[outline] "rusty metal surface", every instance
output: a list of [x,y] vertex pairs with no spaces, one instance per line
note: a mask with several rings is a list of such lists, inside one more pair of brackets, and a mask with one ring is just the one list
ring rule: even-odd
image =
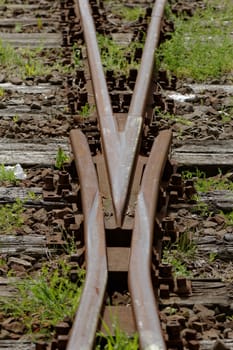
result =
[[74,322],[72,331],[67,348],[67,350],[75,350],[91,349],[93,344],[100,312],[103,302],[107,279],[107,264],[104,226],[101,197],[99,191],[97,178],[95,168],[91,156],[86,138],[80,130],[71,130],[71,140],[72,146],[75,151],[74,154],[76,166],[78,173],[81,186],[82,204],[84,216],[84,232],[85,236],[86,258],[87,269],[84,288],[81,299],[78,312]]
[[[141,349],[166,349],[160,325],[157,307],[154,297],[151,281],[150,271],[153,229],[160,181],[167,158],[171,140],[171,131],[164,131],[157,137],[144,172],[140,189],[140,181],[144,167],[139,160],[139,148],[143,123],[147,113],[154,65],[154,55],[158,42],[161,22],[166,0],[157,0],[154,6],[148,32],[140,69],[137,78],[134,91],[125,125],[119,125],[113,113],[96,38],[95,28],[88,0],[76,0],[76,6],[81,19],[86,46],[97,110],[103,149],[104,168],[98,160],[96,170],[84,136],[79,130],[71,130],[71,143],[80,182],[84,217],[87,270],[86,280],[79,308],[73,326],[67,350],[92,349],[99,316],[103,300],[109,271],[124,271],[129,269],[129,284],[132,297],[132,309],[124,310],[128,318],[127,323],[132,324],[131,330],[135,324],[140,336]],[[134,224],[130,263],[129,258],[130,248],[122,250],[112,247],[106,253],[104,215],[97,176],[98,171],[98,176],[107,172],[108,184],[103,188],[106,193],[110,192],[115,219],[117,229],[122,230],[125,211],[129,201],[131,193],[137,188],[138,193],[132,193],[137,200]],[[117,266],[117,261],[124,252],[125,259],[122,266]],[[108,314],[106,306],[103,311],[104,315]]]
[[167,0],[157,0],[153,9],[152,18],[149,28],[142,60],[137,79],[124,131],[118,132],[117,124],[112,112],[112,108],[102,65],[96,37],[95,28],[88,0],[78,1],[79,11],[81,17],[85,40],[87,48],[89,64],[91,73],[99,121],[105,159],[111,190],[113,205],[115,212],[116,222],[120,228],[123,216],[132,182],[133,172],[135,165],[137,153],[141,137],[141,132],[148,94],[151,83],[151,76],[153,71],[154,59],[154,54],[158,41],[160,30],[160,25],[166,1]]
[[156,304],[151,279],[151,259],[154,224],[157,203],[158,199],[160,182],[166,162],[171,142],[171,131],[164,131],[159,134],[155,141],[142,179],[141,188],[139,192],[135,216],[135,226],[133,232],[131,247],[131,254],[129,268],[129,287],[132,299],[134,314],[140,339],[141,349],[166,349],[160,325],[158,314],[158,308]]

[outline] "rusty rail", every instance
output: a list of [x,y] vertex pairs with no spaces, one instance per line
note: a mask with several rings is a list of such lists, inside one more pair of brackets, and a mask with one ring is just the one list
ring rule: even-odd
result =
[[149,27],[141,64],[138,74],[134,91],[125,128],[123,132],[118,132],[116,120],[113,115],[112,108],[98,48],[94,24],[88,0],[78,1],[80,15],[82,23],[87,50],[95,97],[100,126],[100,130],[102,139],[104,156],[105,157],[112,197],[116,220],[118,225],[121,226],[123,215],[132,181],[137,152],[139,145],[143,120],[154,63],[154,53],[158,42],[160,30],[160,25],[166,0],[157,0],[153,9],[151,22]]
[[[113,113],[96,38],[95,29],[88,0],[77,0],[77,6],[82,24],[87,49],[89,65],[97,110],[104,157],[117,227],[122,228],[123,216],[128,203],[134,176],[134,172],[138,158],[138,151],[141,139],[141,131],[149,97],[154,64],[154,55],[158,42],[161,22],[166,0],[157,0],[154,6],[139,71],[124,130],[119,132],[116,120]],[[141,187],[139,191],[132,235],[132,241],[130,263],[128,268],[129,274],[129,285],[132,298],[133,311],[142,349],[166,349],[159,321],[157,306],[153,293],[150,273],[151,251],[154,221],[159,190],[160,181],[168,155],[171,138],[171,134],[168,130],[159,134],[154,144],[142,180]],[[105,240],[105,231],[102,206],[96,171],[84,136],[80,131],[75,130],[71,132],[71,144],[80,181],[84,218],[87,270],[85,285],[77,314],[73,326],[67,349],[72,350],[90,350],[93,346],[99,316],[104,297],[107,280],[107,256]]]
[[131,247],[131,254],[129,266],[129,288],[132,300],[135,319],[139,333],[140,343],[142,349],[166,349],[161,330],[160,329],[160,322],[158,316],[158,309],[155,301],[151,277],[151,257],[154,229],[154,221],[159,194],[160,183],[166,163],[171,141],[171,131],[162,131],[155,140],[143,176],[141,186],[138,196],[135,217],[135,224],[133,232]]
[[107,263],[106,254],[105,235],[102,204],[95,167],[94,167],[86,138],[80,130],[71,130],[71,141],[74,152],[74,157],[80,181],[83,212],[85,218],[84,223],[84,227],[86,254],[86,260],[87,268],[85,284],[80,303],[79,310],[74,321],[73,330],[71,334],[68,349],[75,349],[80,350],[92,348],[100,312],[103,302],[107,279]]

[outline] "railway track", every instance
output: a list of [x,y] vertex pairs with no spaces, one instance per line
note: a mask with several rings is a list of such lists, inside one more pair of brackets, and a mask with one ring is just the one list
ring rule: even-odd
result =
[[[101,62],[90,5],[87,1],[78,4],[78,13],[82,25],[96,106],[101,137],[102,154],[98,160],[96,173],[86,139],[78,130],[71,131],[71,143],[80,182],[84,215],[84,231],[86,246],[86,256],[87,272],[85,284],[78,312],[75,318],[67,348],[92,348],[95,340],[97,327],[101,313],[117,319],[120,308],[124,323],[135,324],[139,335],[142,348],[153,347],[166,348],[160,324],[158,310],[153,293],[150,274],[151,246],[153,235],[154,217],[159,194],[161,180],[167,160],[171,138],[170,131],[165,131],[158,137],[147,163],[144,172],[138,158],[138,152],[145,115],[150,113],[148,109],[148,102],[152,97],[151,84],[154,62],[154,53],[158,43],[161,23],[165,2],[157,2],[153,9],[142,59],[141,68],[138,73],[129,109],[128,115],[123,114],[121,119],[125,118],[124,125],[121,129],[114,115]],[[105,296],[107,284],[114,283],[114,273],[119,272],[119,261],[124,255],[128,264],[120,270],[128,276],[133,308],[127,307],[110,307],[106,305]],[[130,204],[131,208],[136,203],[134,222],[128,230],[128,239],[132,243],[127,247],[121,247],[122,235],[127,217],[126,212],[129,205],[130,190],[134,185],[133,197]],[[113,225],[106,236],[107,226],[104,222],[103,211],[109,210],[109,206],[102,208],[101,198],[103,182],[109,184],[108,194],[104,196],[110,202]],[[121,283],[127,285],[127,280],[123,279]],[[159,165],[157,170],[154,166],[154,162]],[[118,320],[121,328],[122,321]]]
[[[75,319],[68,317],[50,328],[54,338],[50,342],[39,336],[34,343],[22,340],[23,329],[16,331],[18,320],[3,314],[0,348],[47,349],[92,349],[96,344],[96,332],[113,334],[116,324],[129,335],[139,334],[140,348],[145,349],[197,349],[232,348],[231,327],[222,314],[225,304],[229,316],[231,299],[230,284],[222,282],[220,278],[196,278],[172,277],[172,265],[162,262],[164,247],[182,237],[182,225],[195,226],[202,224],[187,211],[192,206],[193,184],[190,180],[184,182],[176,171],[188,167],[231,167],[231,139],[226,147],[225,140],[218,140],[221,150],[211,138],[196,147],[190,134],[191,143],[181,144],[177,135],[177,129],[156,117],[154,111],[158,105],[166,110],[182,108],[172,95],[176,80],[167,81],[165,72],[154,73],[154,54],[159,42],[160,31],[163,23],[163,36],[167,23],[162,21],[165,1],[143,2],[139,5],[145,8],[144,15],[134,22],[121,24],[118,17],[111,14],[110,7],[102,2],[82,0],[35,4],[31,3],[22,7],[11,3],[4,5],[2,10],[9,19],[0,20],[2,42],[18,47],[44,45],[38,55],[52,70],[45,75],[34,74],[28,60],[26,77],[13,76],[11,72],[2,77],[0,87],[5,90],[2,103],[1,151],[0,160],[3,165],[20,163],[27,168],[27,178],[20,187],[2,187],[0,193],[1,203],[10,203],[21,197],[28,211],[25,216],[34,223],[26,225],[15,234],[1,236],[2,276],[3,296],[15,295],[7,274],[12,268],[17,279],[38,266],[48,257],[57,266],[59,257],[68,262],[70,279],[77,282],[79,268],[85,266],[86,272],[85,282]],[[139,44],[134,54],[136,62],[141,61],[141,67],[119,75],[109,69],[104,73],[96,36],[103,34],[126,46],[133,41],[141,40],[141,30],[147,33],[143,51]],[[197,247],[204,253],[215,248],[216,241],[207,235],[207,241],[200,240]],[[213,309],[217,316],[220,332],[207,335],[213,327]],[[63,171],[54,170],[53,162],[56,156],[61,158]],[[62,163],[71,149],[73,159],[71,164]],[[217,206],[224,207],[225,195],[220,193]],[[72,253],[64,254],[65,244],[73,244]],[[173,217],[177,211],[180,234],[174,224]],[[197,94],[201,86],[185,86]],[[53,65],[56,57],[65,69]],[[215,253],[221,255],[222,243],[218,242],[220,249]],[[231,196],[226,204],[232,208]],[[212,146],[213,156],[207,157]],[[107,50],[106,43],[100,54]],[[212,298],[213,288],[217,295]],[[170,129],[173,128],[173,143]],[[12,13],[17,19],[11,20]],[[229,84],[222,88],[230,89]],[[73,66],[72,72],[67,68]],[[39,327],[35,321],[34,328]]]

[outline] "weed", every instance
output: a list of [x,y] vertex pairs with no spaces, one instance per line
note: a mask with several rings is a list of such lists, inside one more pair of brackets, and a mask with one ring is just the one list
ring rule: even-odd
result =
[[39,275],[33,278],[29,277],[19,281],[15,281],[14,284],[18,291],[17,298],[5,298],[1,301],[0,310],[9,316],[16,318],[24,325],[25,329],[28,334],[32,333],[43,334],[47,337],[50,337],[54,326],[66,317],[72,318],[76,312],[80,298],[84,276],[84,271],[80,269],[78,272],[78,282],[74,283],[70,281],[70,266],[65,262],[60,260],[55,268],[44,265]]
[[50,74],[55,70],[60,72],[64,72],[69,71],[57,60],[51,64],[44,64],[47,63],[47,58],[43,50],[42,46],[34,49],[24,48],[19,48],[17,49],[8,44],[6,45],[0,41],[0,63],[1,67],[5,70],[8,75],[14,74],[24,79],[27,77],[32,77],[38,75],[44,76]]
[[175,19],[175,31],[171,36],[171,40],[167,40],[160,46],[159,55],[163,68],[180,77],[190,77],[199,81],[203,81],[209,78],[218,78],[225,73],[232,71],[233,67],[232,55],[233,47],[233,42],[230,34],[233,28],[231,19],[233,15],[233,9],[231,1],[225,1],[221,7],[217,6],[218,3],[214,0],[207,2],[205,9],[197,10],[193,17],[184,20],[179,17]]
[[[104,325],[105,333],[101,332],[97,333],[98,341],[102,345],[98,344],[97,343],[96,350],[100,350],[105,349],[112,350],[116,349],[121,350],[138,350],[139,346],[139,341],[138,334],[134,334],[131,338],[124,332],[120,329],[116,321],[114,321],[113,324],[113,336],[111,331],[108,326],[104,323]],[[104,341],[105,345],[103,346],[102,344]]]
[[[193,122],[192,122],[188,120],[183,117],[174,115],[169,113],[163,113],[162,115],[160,111],[159,115],[164,119],[170,120],[180,124],[189,126],[193,125]],[[157,113],[156,109],[155,112]]]
[[166,313],[167,314],[170,316],[175,315],[177,313],[178,309],[174,307],[170,306],[167,306],[164,310]]
[[221,213],[220,211],[221,215],[223,215],[226,220],[226,226],[233,226],[233,211],[232,211],[225,213],[221,211]]
[[37,26],[38,30],[42,30],[43,26],[43,23],[41,18],[39,18],[41,17],[37,18]]
[[163,251],[163,255],[162,262],[167,264],[171,264],[173,268],[173,272],[176,276],[191,277],[192,275],[191,271],[189,271],[186,265],[186,263],[189,259],[193,259],[195,255],[196,251],[196,246],[190,236],[187,232],[184,232],[176,242],[172,244],[167,246]]
[[194,199],[196,203],[191,210],[192,212],[197,214],[204,218],[207,218],[211,216],[212,214],[213,213],[209,211],[208,203],[207,205],[206,203],[201,201],[198,195],[194,195],[193,198]]
[[23,203],[18,197],[15,202],[16,203],[10,204],[8,204],[0,206],[0,233],[3,234],[7,234],[11,233],[18,228],[21,227],[24,222],[23,213],[24,209],[23,207]]
[[85,118],[89,117],[92,112],[93,111],[95,107],[94,106],[90,106],[89,103],[87,103],[83,106],[82,106],[80,111],[78,111],[79,115],[84,118]]
[[82,66],[82,60],[81,62],[82,54],[82,48],[76,45],[78,44],[75,43],[72,48],[73,56],[73,60],[76,67],[77,68]]
[[0,255],[0,265],[1,267],[6,265],[7,263],[6,259],[1,257]]
[[[101,57],[102,63],[105,70],[113,70],[116,75],[119,74],[119,75],[124,74],[128,74],[130,68],[138,68],[138,61],[134,60],[135,54],[137,49],[143,47],[143,43],[131,42],[126,48],[125,46],[115,42],[114,40],[102,35],[97,36],[99,47],[100,47]],[[129,63],[127,56],[133,57],[132,58]]]
[[231,98],[228,105],[227,106],[223,106],[219,112],[220,122],[223,124],[231,122],[233,118],[233,98]]
[[229,321],[233,321],[233,315],[230,315],[226,316],[226,319]]
[[137,6],[131,7],[126,6],[121,3],[118,3],[118,4],[114,2],[115,3],[111,8],[113,13],[121,17],[122,20],[129,22],[137,21],[139,18],[144,16],[145,14],[145,9],[141,7]]
[[18,115],[14,115],[12,119],[13,123],[18,123],[19,119],[19,116]]
[[20,23],[16,23],[15,26],[15,31],[16,33],[20,33],[22,30],[22,25]]
[[14,185],[17,184],[18,181],[16,177],[13,169],[6,169],[5,165],[3,164],[1,164],[0,167],[0,184],[4,183],[5,182],[9,182]]
[[210,252],[209,255],[209,260],[208,258],[209,262],[210,263],[214,262],[217,256],[217,253],[215,252]]
[[2,88],[0,88],[0,99],[2,96],[3,98],[5,94],[5,90]]
[[196,190],[199,192],[207,192],[217,190],[233,190],[233,183],[231,179],[228,175],[228,174],[223,175],[220,169],[219,168],[218,173],[216,176],[212,177],[206,177],[206,174],[198,169],[197,168],[195,172],[183,171],[182,175],[184,179],[193,178],[196,180],[195,185]]
[[181,253],[183,253],[187,255],[188,256],[192,256],[195,254],[196,246],[193,241],[190,237],[190,233],[186,232],[185,232],[183,233],[182,233],[176,243],[177,250]]
[[40,195],[39,195],[32,191],[28,191],[27,194],[27,199],[32,200],[36,201],[34,200],[39,200],[43,197]]
[[69,156],[67,155],[61,147],[59,147],[57,153],[56,157],[55,166],[57,169],[61,169],[65,166],[63,165],[70,160]]

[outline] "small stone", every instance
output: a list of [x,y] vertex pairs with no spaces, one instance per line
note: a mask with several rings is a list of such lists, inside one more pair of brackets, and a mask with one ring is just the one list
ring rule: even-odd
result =
[[223,238],[226,233],[227,233],[225,229],[221,229],[223,230],[217,231],[217,235],[221,238]]
[[223,238],[225,241],[229,242],[233,242],[233,234],[231,233],[226,233]]
[[36,258],[28,255],[23,254],[21,255],[20,256],[21,260],[22,259],[30,262],[33,263],[36,261]]
[[43,223],[47,222],[47,213],[45,209],[43,208],[40,209],[33,214],[33,219],[36,221],[40,221],[38,222]]
[[10,80],[12,84],[17,85],[21,85],[23,82],[21,78],[17,77],[12,77]]
[[205,222],[204,220],[203,226],[206,228],[212,228],[217,226],[217,223],[212,221],[206,220]]
[[1,13],[7,10],[7,6],[3,5],[0,6],[0,11]]
[[192,325],[193,329],[194,329],[198,332],[202,333],[204,329],[205,325],[203,322],[200,322],[196,321],[192,323]]
[[41,110],[41,105],[39,103],[33,102],[30,107],[32,110]]
[[42,84],[47,82],[48,80],[47,81],[46,77],[42,76],[37,78],[36,79],[36,83],[38,84]]
[[18,334],[18,333],[22,334],[24,332],[24,328],[25,328],[22,322],[17,321],[16,322],[14,318],[7,318],[2,324],[3,329],[4,329],[11,332]]
[[27,234],[32,234],[33,232],[33,230],[27,225],[23,225],[23,227],[22,228],[24,233]]
[[11,257],[10,259],[9,257],[8,264],[10,265],[14,264],[15,265],[20,265],[26,268],[29,268],[33,265],[30,262],[19,258]]
[[0,340],[9,339],[10,336],[8,331],[4,329],[1,329],[0,334]]
[[204,234],[207,235],[214,235],[215,233],[215,229],[211,227],[209,228],[204,229]]
[[204,321],[210,317],[214,316],[215,315],[215,311],[208,308],[201,304],[195,304],[193,308],[193,310],[202,321]]
[[53,78],[52,76],[49,80],[49,84],[50,83],[53,85],[61,85],[63,81],[60,77],[53,76]]
[[210,221],[214,221],[219,225],[224,224],[225,223],[225,219],[223,215],[217,214],[213,217],[212,216],[212,220]]
[[4,74],[0,74],[0,83],[4,83],[6,80],[6,76]]
[[229,350],[229,346],[228,348],[221,340],[217,340],[214,345],[213,348],[213,350]]
[[16,16],[24,14],[24,9],[22,8],[17,8],[13,10],[13,15]]
[[213,328],[212,328],[209,330],[204,332],[203,337],[204,339],[213,340],[218,339],[219,337],[220,331]]

